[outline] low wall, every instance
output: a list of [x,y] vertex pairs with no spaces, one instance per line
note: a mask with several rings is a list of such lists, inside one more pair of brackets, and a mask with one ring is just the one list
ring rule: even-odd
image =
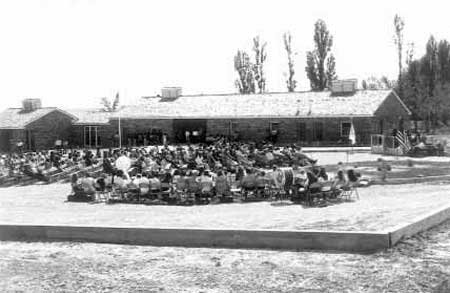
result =
[[450,180],[450,175],[437,175],[433,176],[416,177],[400,178],[390,178],[388,177],[386,181],[382,181],[378,179],[377,179],[370,181],[370,185],[392,185],[411,184],[415,184],[427,182],[446,181]]
[[25,240],[30,241],[76,241],[141,245],[167,246],[236,248],[296,250],[326,250],[352,252],[371,252],[389,247],[389,237],[388,233],[363,232],[289,231],[259,230],[213,230],[191,229],[161,229],[149,228],[105,227],[60,226],[16,225],[2,224],[0,228],[0,240],[7,241]]
[[66,241],[142,245],[221,248],[254,249],[303,250],[335,251],[365,253],[371,252],[392,247],[403,239],[431,228],[445,221],[450,219],[450,204],[426,215],[388,230],[376,232],[366,231],[288,231],[270,230],[226,230],[192,229],[152,228],[124,227],[97,227],[75,226],[37,225],[7,224],[0,224],[0,241]]
[[424,216],[418,217],[408,223],[404,223],[393,228],[390,231],[386,231],[389,233],[390,245],[392,247],[401,240],[408,237],[412,236],[416,234],[427,230],[442,223],[450,218],[450,204],[431,212]]

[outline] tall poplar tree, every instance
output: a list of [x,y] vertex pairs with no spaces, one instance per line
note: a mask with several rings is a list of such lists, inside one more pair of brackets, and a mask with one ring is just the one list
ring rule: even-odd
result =
[[256,88],[255,87],[254,66],[251,61],[249,55],[244,51],[238,50],[234,58],[234,67],[238,74],[238,79],[236,79],[235,84],[241,94],[248,94],[255,93]]
[[289,32],[285,33],[284,33],[283,37],[284,45],[287,55],[288,61],[288,76],[286,81],[288,92],[294,92],[297,85],[297,81],[294,78],[295,73],[293,56],[294,54],[292,50],[292,38],[291,34]]
[[267,43],[265,42],[262,43],[259,36],[257,36],[253,38],[253,50],[255,53],[255,62],[253,68],[254,72],[254,76],[259,92],[260,93],[261,93],[265,92],[266,86],[266,81],[264,69],[264,65],[267,58],[266,47]]
[[319,19],[315,24],[314,35],[314,40],[315,50],[307,52],[307,60],[305,70],[310,81],[311,89],[317,91],[322,91],[331,85],[331,82],[337,78],[336,71],[336,63],[335,58],[331,52],[331,48],[333,44],[333,38],[328,30],[325,22]]
[[395,29],[394,42],[397,47],[398,61],[398,81],[402,80],[401,79],[403,69],[402,65],[403,57],[403,36],[404,22],[402,18],[397,14],[396,14],[394,18],[394,27]]

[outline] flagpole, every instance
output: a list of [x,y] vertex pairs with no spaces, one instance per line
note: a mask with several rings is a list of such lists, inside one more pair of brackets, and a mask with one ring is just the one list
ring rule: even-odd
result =
[[121,132],[121,115],[119,111],[118,123],[118,127],[119,141],[119,148],[123,147],[122,146],[122,142],[121,144],[122,139]]
[[[119,147],[121,150],[122,146],[122,140],[121,123],[121,112],[119,108],[118,124],[118,128],[119,142]],[[118,96],[118,93],[117,94]]]
[[353,117],[351,117],[351,126],[353,129],[355,135],[355,139],[354,140],[352,143],[351,150],[352,155],[353,153],[353,147],[356,142],[356,132],[355,132],[353,122]]

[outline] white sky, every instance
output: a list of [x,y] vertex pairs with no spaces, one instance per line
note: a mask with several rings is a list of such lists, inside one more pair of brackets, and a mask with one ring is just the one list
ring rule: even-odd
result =
[[371,75],[395,78],[397,74],[396,52],[393,42],[393,17],[397,12],[405,19],[405,42],[413,41],[416,45],[416,56],[423,53],[425,44],[430,34],[450,40],[450,21],[446,1],[396,1],[392,0],[362,1],[246,1],[240,0],[206,1],[115,1],[111,0],[97,1],[42,1],[34,0],[26,1],[2,0],[0,6],[0,109],[19,106],[23,98],[41,98],[44,106],[55,106],[66,108],[99,106],[99,97],[113,97],[119,89],[123,103],[129,103],[141,96],[158,94],[162,86],[183,86],[183,93],[224,93],[235,92],[234,81],[236,77],[233,67],[233,56],[239,48],[251,51],[252,37],[258,34],[268,42],[267,77],[268,91],[286,91],[283,73],[287,71],[286,54],[283,47],[282,35],[286,30],[291,32],[295,49],[298,53],[296,57],[296,76],[301,90],[310,88],[305,72],[305,52],[313,47],[313,24],[319,18],[324,19],[334,37],[333,51],[336,57],[338,77],[343,78],[364,78]]

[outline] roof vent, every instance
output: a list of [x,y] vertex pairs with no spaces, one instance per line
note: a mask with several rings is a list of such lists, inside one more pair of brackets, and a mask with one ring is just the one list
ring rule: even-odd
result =
[[31,112],[35,110],[39,109],[42,107],[40,99],[24,99],[22,102],[22,110],[26,112]]
[[161,89],[161,95],[163,99],[167,98],[170,99],[174,99],[180,97],[182,94],[182,88],[180,87],[165,87]]
[[332,95],[333,94],[351,94],[357,91],[357,79],[345,79],[347,80],[342,80],[332,81],[331,88]]

